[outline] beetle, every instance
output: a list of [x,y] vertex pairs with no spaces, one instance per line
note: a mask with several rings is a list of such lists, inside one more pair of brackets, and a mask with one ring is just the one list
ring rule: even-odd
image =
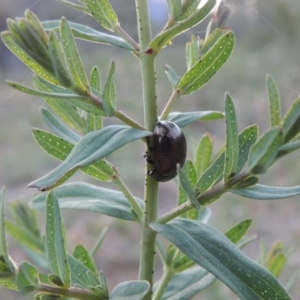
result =
[[149,150],[151,151],[151,155],[145,154],[146,159],[148,163],[154,164],[154,169],[148,171],[148,175],[152,175],[157,181],[162,182],[169,181],[177,175],[177,164],[179,164],[182,168],[186,159],[187,146],[185,137],[181,129],[174,123],[170,121],[159,121],[154,128],[153,139],[153,148],[149,146]]

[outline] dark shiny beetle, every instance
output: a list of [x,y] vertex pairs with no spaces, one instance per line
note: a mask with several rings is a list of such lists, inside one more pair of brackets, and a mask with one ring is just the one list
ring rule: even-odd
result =
[[182,168],[186,159],[186,155],[187,149],[186,140],[184,135],[180,128],[174,123],[170,121],[161,121],[157,123],[154,129],[153,142],[154,147],[150,149],[152,155],[146,155],[147,161],[154,164],[154,169],[148,172],[148,174],[154,176],[157,181],[163,182],[168,181],[175,177],[177,174],[176,165],[177,167],[178,162]]

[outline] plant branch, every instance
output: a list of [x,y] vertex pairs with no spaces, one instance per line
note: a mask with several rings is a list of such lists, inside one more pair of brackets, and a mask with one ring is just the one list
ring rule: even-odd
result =
[[170,280],[174,274],[173,269],[169,267],[164,270],[164,271],[161,279],[158,284],[158,286],[153,296],[153,300],[158,300],[162,299],[163,294],[166,287]]
[[168,102],[160,116],[159,120],[165,120],[168,116],[177,99],[180,97],[180,91],[178,89],[174,89],[172,94]]
[[84,289],[76,288],[72,287],[68,289],[63,288],[54,286],[52,286],[40,283],[38,287],[36,289],[37,291],[52,294],[64,296],[69,298],[87,300],[99,300],[103,299],[103,300],[107,299],[107,298],[96,295],[92,292],[88,290]]
[[135,52],[139,52],[140,48],[138,44],[133,40],[131,36],[129,36],[127,32],[124,31],[122,27],[118,25],[118,27],[117,25],[114,29],[114,31],[117,33],[129,44],[134,48]]

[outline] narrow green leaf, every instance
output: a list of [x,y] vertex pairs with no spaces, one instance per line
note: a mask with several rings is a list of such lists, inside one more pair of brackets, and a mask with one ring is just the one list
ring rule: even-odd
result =
[[167,77],[171,83],[174,90],[176,88],[178,83],[180,79],[180,78],[172,67],[166,64],[165,67],[165,72],[167,76]]
[[[125,196],[121,192],[113,190],[97,187],[89,184],[81,183],[69,183],[54,189],[55,193],[59,201],[61,209],[77,209],[88,210],[110,216],[126,220],[136,221],[136,217],[132,211],[131,206]],[[46,197],[45,193],[42,193],[34,198],[30,205],[33,208],[39,210],[44,210]],[[142,208],[143,206],[143,200],[135,197],[135,199]]]
[[222,67],[231,54],[233,50],[235,42],[235,38],[233,32],[230,31],[222,36],[210,50],[189,70],[185,73],[178,84],[177,88],[181,95],[189,94],[197,90],[207,83],[210,78]]
[[57,0],[57,2],[58,2],[65,5],[73,8],[85,13],[89,14],[89,10],[85,7],[81,5],[76,4],[70,1],[64,0]]
[[188,174],[184,172],[184,170],[179,168],[178,166],[177,171],[179,178],[180,184],[188,198],[191,202],[194,208],[198,210],[199,208],[200,210],[200,206],[197,200],[196,195],[193,188],[196,181],[195,170],[191,161],[188,164],[189,173]]
[[201,139],[198,145],[195,161],[195,167],[197,174],[198,178],[203,175],[204,172],[206,171],[210,164],[211,160],[212,153],[213,141],[210,135],[209,134],[205,134]]
[[[45,101],[50,107],[54,113],[70,127],[70,128],[79,132],[82,132],[83,128],[85,128],[85,123],[78,113],[76,107],[68,102],[63,98],[42,97]],[[34,84],[37,90],[47,92],[53,92],[50,88],[43,84],[43,82],[36,76],[33,78]]]
[[35,187],[42,191],[49,190],[54,186],[65,176],[77,169],[85,167],[106,156],[121,147],[138,139],[143,138],[152,134],[151,132],[134,129],[127,126],[119,125],[115,125],[111,126],[107,126],[99,131],[89,133],[80,140],[72,150],[70,154],[62,164],[52,171],[43,177],[29,184],[29,187]]
[[239,151],[238,148],[238,130],[235,109],[233,102],[228,92],[225,97],[225,110],[226,132],[225,155],[224,176],[224,180],[227,181],[236,174],[237,163]]
[[84,264],[74,257],[70,255],[68,255],[68,261],[70,266],[71,274],[72,285],[79,287],[88,289],[91,287],[95,287],[100,285],[100,282],[97,276],[87,268]]
[[6,31],[1,33],[1,37],[4,43],[9,50],[14,54],[28,67],[35,73],[42,78],[47,81],[50,82],[55,85],[59,85],[60,84],[59,80],[55,77],[53,71],[51,67],[46,67],[39,62],[36,58],[37,57],[33,57],[28,53],[27,53],[20,41],[9,32]]
[[191,40],[190,42],[186,44],[186,56],[187,70],[191,69],[191,68],[200,58],[200,44],[198,39],[193,35],[191,35]]
[[131,281],[123,282],[119,284],[111,291],[109,299],[112,300],[121,300],[119,299],[126,300],[140,300],[144,299],[144,297],[148,292],[150,288],[149,282],[140,280],[142,281],[134,280],[136,281]]
[[[207,36],[200,50],[201,57],[205,55],[216,43],[221,37],[231,31],[228,29],[216,28],[211,34]],[[215,18],[211,19],[214,20],[214,19]]]
[[101,231],[99,234],[99,236],[95,242],[91,250],[90,249],[90,254],[93,258],[94,257],[98,250],[101,246],[103,242],[105,237],[106,237],[106,235],[108,228],[106,225]]
[[186,5],[183,5],[182,10],[182,15],[180,16],[180,20],[183,20],[189,17],[194,14],[197,10],[201,1],[202,0],[190,0],[183,3]]
[[72,83],[72,81],[71,74],[69,74],[66,63],[58,36],[56,32],[50,32],[49,37],[48,50],[51,61],[54,71],[56,78],[58,78],[60,82],[60,84],[66,87],[70,87]]
[[248,164],[247,169],[254,174],[260,174],[265,172],[271,166],[279,151],[279,149],[283,143],[283,134],[281,128],[272,128],[265,133],[253,146],[250,151]]
[[111,117],[114,116],[115,112],[115,100],[116,96],[115,85],[113,78],[113,76],[115,69],[115,63],[113,62],[112,61],[111,65],[107,80],[106,81],[103,92],[103,105],[105,113],[107,117]]
[[29,10],[27,8],[25,12],[25,17],[26,19],[35,30],[41,40],[43,41],[44,45],[47,45],[49,40],[48,36],[47,35],[42,26],[42,24],[35,14]]
[[257,176],[251,176],[249,177],[244,179],[238,182],[238,183],[231,187],[233,189],[243,189],[257,184],[258,182],[259,181]]
[[279,91],[276,83],[274,79],[269,75],[267,75],[267,88],[269,100],[270,114],[270,119],[271,127],[279,126],[281,123],[281,115],[280,98]]
[[94,66],[91,72],[90,79],[90,83],[91,87],[100,92],[101,92],[101,74],[99,68],[96,66]]
[[114,31],[115,28],[118,24],[118,18],[116,14],[108,0],[84,0],[85,3],[89,11],[96,20],[100,23],[102,27],[106,28],[107,30]]
[[90,93],[90,88],[86,74],[81,60],[79,56],[78,50],[74,40],[70,26],[65,18],[63,17],[60,24],[60,33],[62,41],[62,44],[66,62],[67,62],[70,74],[75,85],[75,88],[80,90],[84,94]]
[[238,242],[242,239],[250,227],[253,221],[252,219],[247,219],[240,222],[228,230],[225,234],[227,237],[229,239],[234,243],[236,244]]
[[169,19],[176,21],[179,19],[182,14],[182,9],[181,0],[167,0],[168,5]]
[[63,232],[63,225],[61,219],[58,201],[54,192],[50,192],[47,196],[46,203],[46,234],[45,239],[46,253],[51,270],[54,274],[60,277],[66,287],[70,287],[71,281],[70,267],[68,262],[66,250],[65,245],[65,238]]
[[88,100],[88,98],[79,95],[74,93],[65,93],[61,94],[48,92],[45,92],[34,90],[30,88],[28,88],[22,85],[12,81],[7,81],[8,84],[12,87],[22,92],[33,95],[38,96],[46,97],[59,98],[61,99],[66,98],[79,99],[84,100]]
[[69,298],[66,298],[62,296],[52,294],[44,293],[39,293],[35,295],[34,300],[69,300]]
[[[93,42],[104,44],[112,45],[128,50],[134,50],[134,48],[124,40],[124,39],[117,36],[110,35],[102,32],[100,32],[88,26],[72,22],[68,22],[71,27],[73,33],[73,37],[88,41]],[[60,21],[58,20],[52,20],[50,21],[45,21],[42,23],[45,29],[48,30],[58,30]]]
[[43,254],[44,252],[44,244],[41,238],[39,240],[38,238],[34,233],[25,228],[21,227],[17,224],[15,224],[7,220],[6,221],[6,229],[9,234],[17,241],[29,249],[37,253],[38,254]]
[[206,18],[215,5],[216,4],[216,0],[208,0],[202,8],[197,10],[197,11],[188,18],[178,23],[169,29],[161,33],[152,40],[149,46],[149,49],[153,49],[156,53],[157,52],[162,48],[170,43],[170,41],[180,34],[193,27],[200,23],[202,20]]
[[60,278],[59,276],[58,278],[58,276],[54,274],[50,274],[49,276],[48,274],[48,281],[54,285],[62,287],[64,287],[64,284]]
[[281,158],[281,157],[290,153],[299,149],[300,147],[300,140],[296,140],[298,141],[290,142],[286,144],[281,147],[280,148],[278,153],[276,157],[276,159]]
[[[74,147],[74,145],[63,139],[59,137],[45,131],[37,129],[33,129],[33,135],[36,141],[42,149],[52,156],[60,160],[65,160],[70,153]],[[90,176],[95,178],[101,181],[111,181],[114,171],[112,167],[104,160],[99,160],[94,163],[81,169],[84,172]]]
[[55,134],[64,139],[74,144],[78,142],[80,140],[81,136],[74,132],[53,113],[45,108],[41,108],[41,114],[43,119],[48,126]]
[[27,262],[23,262],[19,267],[19,271],[17,275],[16,282],[19,290],[23,295],[35,290],[35,289],[39,282],[39,276],[38,271],[34,266]]
[[[204,289],[214,282],[216,279],[213,275],[209,274],[206,270],[200,267],[196,267],[174,275],[169,282],[165,290],[161,300],[171,300],[186,299],[190,299]],[[157,287],[157,283],[154,286],[154,294]]]
[[283,121],[282,122],[282,128],[284,136],[284,143],[286,143],[292,139],[299,133],[300,123],[300,97],[296,99],[296,100],[290,108],[284,117]]
[[82,245],[77,245],[74,251],[74,257],[86,266],[89,270],[95,274],[97,274],[97,268],[93,259],[86,248]]
[[267,257],[266,266],[269,271],[277,278],[278,278],[286,264],[287,260],[284,251],[282,242],[278,241],[280,242],[275,242],[271,247],[268,253]]
[[[44,86],[42,90],[48,89],[52,92],[41,94],[38,96],[46,97],[50,97],[57,98],[63,101],[67,101],[70,104],[82,110],[97,116],[105,116],[103,109],[102,102],[89,99],[89,98],[76,94],[71,90],[57,85],[53,85],[46,81],[40,78],[38,78],[39,82],[40,80]],[[94,89],[93,92],[94,94]]]
[[198,111],[194,112],[188,112],[184,113],[180,112],[173,112],[169,114],[167,120],[171,121],[175,123],[181,128],[185,127],[186,126],[195,121],[202,120],[200,121],[211,120],[215,120],[219,119],[224,118],[224,114],[222,112],[216,111]]
[[243,129],[239,135],[239,142],[238,140],[239,148],[239,152],[237,164],[236,173],[239,174],[242,170],[248,160],[249,153],[252,146],[253,146],[257,139],[258,133],[258,126],[256,125],[250,125],[248,128],[247,126],[244,130]]
[[253,300],[258,299],[292,299],[272,274],[257,263],[249,258],[221,233],[214,228],[201,222],[184,219],[177,219],[167,224],[151,224],[152,228],[174,244],[185,254],[197,263],[215,276],[225,284],[238,296],[244,300],[249,299]]
[[252,186],[244,189],[232,190],[229,191],[233,193],[241,196],[247,198],[261,200],[274,200],[288,198],[293,197],[300,194],[300,185],[291,187],[276,187],[257,184],[254,186]]
[[5,188],[3,187],[0,191],[0,253],[1,257],[4,261],[6,265],[6,266],[10,266],[7,244],[5,234],[5,230],[4,211],[4,206],[5,192]]

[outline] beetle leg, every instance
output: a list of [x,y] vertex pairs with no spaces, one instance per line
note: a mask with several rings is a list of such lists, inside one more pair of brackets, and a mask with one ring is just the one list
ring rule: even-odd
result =
[[143,157],[146,159],[147,163],[152,164],[154,164],[154,162],[152,158],[150,158],[152,157],[148,155],[147,152],[143,154]]

